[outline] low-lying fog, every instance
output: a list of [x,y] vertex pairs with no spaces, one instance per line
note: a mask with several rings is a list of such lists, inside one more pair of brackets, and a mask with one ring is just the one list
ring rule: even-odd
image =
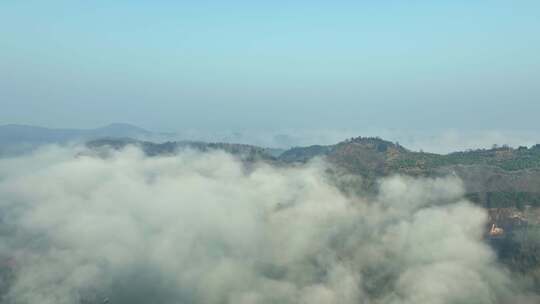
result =
[[[537,303],[538,299],[526,292],[526,284],[498,265],[495,254],[483,240],[487,214],[464,199],[461,181],[453,177],[434,179],[415,179],[397,176],[381,180],[379,193],[375,197],[338,189],[326,170],[328,165],[319,159],[304,166],[278,168],[265,164],[245,165],[224,152],[200,153],[186,150],[174,156],[148,158],[135,148],[113,153],[105,158],[88,155],[84,149],[49,147],[27,156],[0,160],[0,302],[41,304],[90,303],[132,304],[141,303],[333,303],[422,304],[457,303]],[[355,179],[345,182],[354,188]]]

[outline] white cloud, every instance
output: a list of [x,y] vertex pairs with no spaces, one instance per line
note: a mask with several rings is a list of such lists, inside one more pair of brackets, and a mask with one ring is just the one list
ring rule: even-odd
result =
[[455,178],[425,179],[394,177],[380,181],[380,195],[370,199],[345,195],[330,183],[325,173],[326,164],[316,161],[302,167],[274,168],[261,163],[249,169],[230,155],[221,152],[201,153],[186,151],[175,156],[147,158],[134,148],[119,152],[106,159],[78,155],[74,148],[50,148],[22,158],[0,160],[0,257],[15,258],[15,276],[9,286],[6,303],[76,303],[83,298],[100,303],[107,297],[111,303],[458,303],[505,303],[514,295],[512,283],[505,271],[497,266],[493,252],[481,240],[487,214],[462,199],[462,183]]

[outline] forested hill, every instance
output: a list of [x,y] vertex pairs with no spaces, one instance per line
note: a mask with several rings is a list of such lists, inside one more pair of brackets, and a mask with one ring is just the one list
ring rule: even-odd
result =
[[438,176],[454,174],[460,177],[464,182],[468,196],[474,201],[488,207],[521,207],[525,205],[540,205],[540,145],[529,147],[510,148],[506,146],[452,153],[444,155],[439,154],[411,151],[398,144],[377,138],[356,137],[334,145],[326,146],[298,147],[288,150],[281,155],[280,160],[288,162],[305,162],[314,157],[324,157],[330,162],[350,173],[361,175],[369,181],[380,177],[399,173],[414,176]]
[[[357,137],[342,142],[335,145],[323,146],[297,147],[285,151],[279,158],[285,161],[290,162],[303,162],[317,156],[326,156],[330,159],[338,162],[355,172],[362,173],[362,167],[372,162],[368,167],[375,169],[380,173],[391,173],[396,171],[414,173],[452,165],[483,165],[497,167],[506,171],[513,171],[540,168],[540,144],[529,148],[523,146],[516,149],[506,146],[450,153],[444,155],[440,154],[410,151],[397,143],[393,143],[376,137]],[[371,174],[368,169],[364,174]]]

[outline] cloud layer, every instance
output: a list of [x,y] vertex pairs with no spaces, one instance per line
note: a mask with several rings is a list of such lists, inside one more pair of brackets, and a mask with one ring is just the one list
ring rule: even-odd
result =
[[382,180],[377,197],[346,195],[330,182],[323,162],[316,161],[302,167],[276,168],[263,164],[246,166],[232,156],[221,152],[201,153],[185,151],[175,156],[148,158],[136,149],[127,149],[105,158],[81,155],[79,148],[49,148],[25,157],[0,160],[0,259],[5,303],[59,304],[68,303],[260,303],[378,303],[382,304],[413,303],[507,303],[520,294],[506,271],[497,265],[495,255],[481,239],[487,217],[483,211],[464,200],[461,182],[455,178],[421,179],[394,177]]

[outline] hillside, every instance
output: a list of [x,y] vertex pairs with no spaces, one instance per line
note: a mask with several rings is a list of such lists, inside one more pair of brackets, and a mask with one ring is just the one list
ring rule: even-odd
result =
[[414,176],[438,176],[452,174],[459,176],[464,182],[468,196],[478,203],[487,206],[516,207],[540,202],[540,145],[536,145],[530,148],[522,147],[516,149],[505,147],[452,153],[444,155],[411,151],[398,144],[378,138],[356,137],[325,148],[305,147],[297,147],[283,153],[278,159],[285,162],[305,162],[315,157],[322,157],[349,173],[356,174],[372,180],[381,177],[399,173]]
[[499,148],[473,150],[461,152],[454,152],[446,155],[440,154],[410,151],[397,143],[393,143],[376,137],[357,137],[329,146],[296,147],[286,151],[280,156],[281,160],[288,162],[305,162],[314,157],[325,157],[334,162],[342,165],[354,172],[359,173],[369,174],[375,171],[380,174],[386,174],[398,172],[412,174],[425,172],[444,167],[459,165],[464,166],[491,166],[499,168],[505,171],[517,171],[527,169],[540,169],[540,145],[536,145],[530,148],[526,147],[513,148],[504,146]]

